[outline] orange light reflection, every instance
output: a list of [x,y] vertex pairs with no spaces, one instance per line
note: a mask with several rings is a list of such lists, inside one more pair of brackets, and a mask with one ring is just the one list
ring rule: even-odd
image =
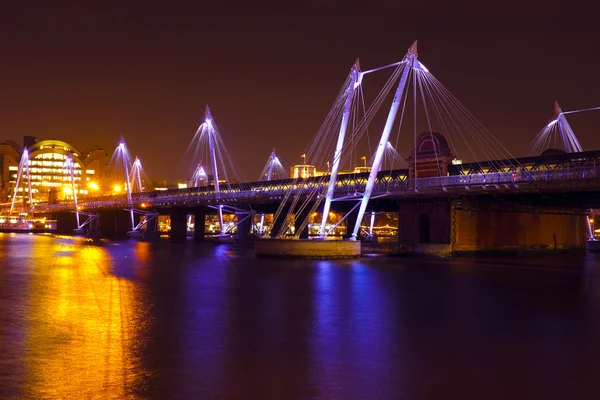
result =
[[[131,387],[139,387],[141,376],[132,373],[140,370],[139,334],[144,328],[144,316],[139,298],[138,288],[131,281],[113,276],[110,272],[112,261],[109,255],[102,247],[90,246],[83,242],[64,243],[54,247],[54,257],[47,264],[33,266],[38,270],[33,276],[29,315],[31,320],[28,338],[28,350],[26,360],[28,375],[25,391],[28,398],[125,398],[131,395]],[[51,242],[37,244],[33,246],[34,258],[38,259],[48,254],[53,247]]]

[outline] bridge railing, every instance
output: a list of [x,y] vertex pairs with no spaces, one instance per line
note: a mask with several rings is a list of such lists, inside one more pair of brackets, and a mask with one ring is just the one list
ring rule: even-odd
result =
[[501,172],[482,174],[458,175],[440,177],[422,178],[415,179],[407,181],[407,188],[414,188],[418,189],[431,188],[440,188],[458,186],[513,184],[536,182],[561,181],[568,180],[578,180],[598,177],[597,168],[582,168],[580,169],[540,170],[533,171]]
[[[301,180],[294,183],[289,182],[279,188],[267,183],[263,186],[259,183],[253,183],[247,188],[236,188],[223,190],[218,194],[206,187],[164,191],[145,192],[132,194],[132,204],[129,204],[125,195],[103,197],[80,202],[81,208],[108,208],[156,206],[168,206],[174,204],[225,204],[229,202],[272,200],[284,197],[288,190],[297,191],[301,190],[306,192],[316,190],[321,193],[325,193],[327,186],[327,182],[321,181],[306,182]],[[580,168],[508,172],[502,172],[407,179],[403,176],[383,176],[378,179],[374,191],[374,195],[384,195],[390,193],[400,194],[404,192],[419,190],[443,190],[454,187],[488,186],[511,185],[516,188],[521,183],[585,180],[600,177],[600,167],[596,168]],[[336,186],[336,197],[363,193],[365,189],[366,179],[356,179],[342,178]],[[46,211],[72,209],[73,203],[63,203],[54,205],[46,205],[37,209]]]

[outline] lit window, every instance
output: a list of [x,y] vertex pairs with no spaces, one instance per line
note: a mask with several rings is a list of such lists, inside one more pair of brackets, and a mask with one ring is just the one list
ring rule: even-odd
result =
[[9,166],[9,171],[18,171],[18,166]]
[[90,175],[95,174],[95,170],[86,170],[86,174]]

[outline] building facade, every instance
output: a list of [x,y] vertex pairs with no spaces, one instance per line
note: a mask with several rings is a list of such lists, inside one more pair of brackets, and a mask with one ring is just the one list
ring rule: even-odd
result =
[[[27,203],[29,196],[29,186],[31,186],[31,195],[34,203],[53,203],[59,201],[73,199],[74,189],[79,197],[98,196],[103,190],[103,183],[108,156],[107,151],[99,147],[95,147],[82,152],[73,146],[65,142],[57,140],[45,140],[37,142],[33,137],[25,137],[23,148],[11,141],[0,143],[0,162],[2,174],[2,180],[1,195],[4,201],[11,201],[16,189],[18,199]],[[24,148],[27,148],[28,156],[29,176],[24,167],[21,176],[19,185],[15,190],[19,168]],[[73,185],[71,179],[71,170],[65,166],[65,160],[70,156],[73,161]]]

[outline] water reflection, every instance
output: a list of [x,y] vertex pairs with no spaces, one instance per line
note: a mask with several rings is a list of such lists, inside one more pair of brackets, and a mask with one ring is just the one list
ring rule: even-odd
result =
[[[58,240],[35,238],[26,250],[36,259],[29,284],[27,342],[25,358],[27,372],[24,391],[29,398],[90,398],[94,397],[121,398],[134,393],[142,387],[145,378],[140,365],[140,351],[139,330],[144,330],[145,312],[140,305],[139,292],[135,285],[110,273],[113,262],[108,252],[101,247],[84,246],[73,240],[64,239]],[[53,250],[55,257],[47,257]]]
[[600,279],[598,254],[510,259],[459,259],[440,261],[401,258],[331,261],[255,259],[250,249],[171,242],[145,243],[132,241],[94,245],[77,239],[19,235],[0,236],[0,389],[0,398],[248,398],[271,399],[306,398],[450,398],[454,397],[481,398],[593,398],[600,390],[598,361],[600,357]]

